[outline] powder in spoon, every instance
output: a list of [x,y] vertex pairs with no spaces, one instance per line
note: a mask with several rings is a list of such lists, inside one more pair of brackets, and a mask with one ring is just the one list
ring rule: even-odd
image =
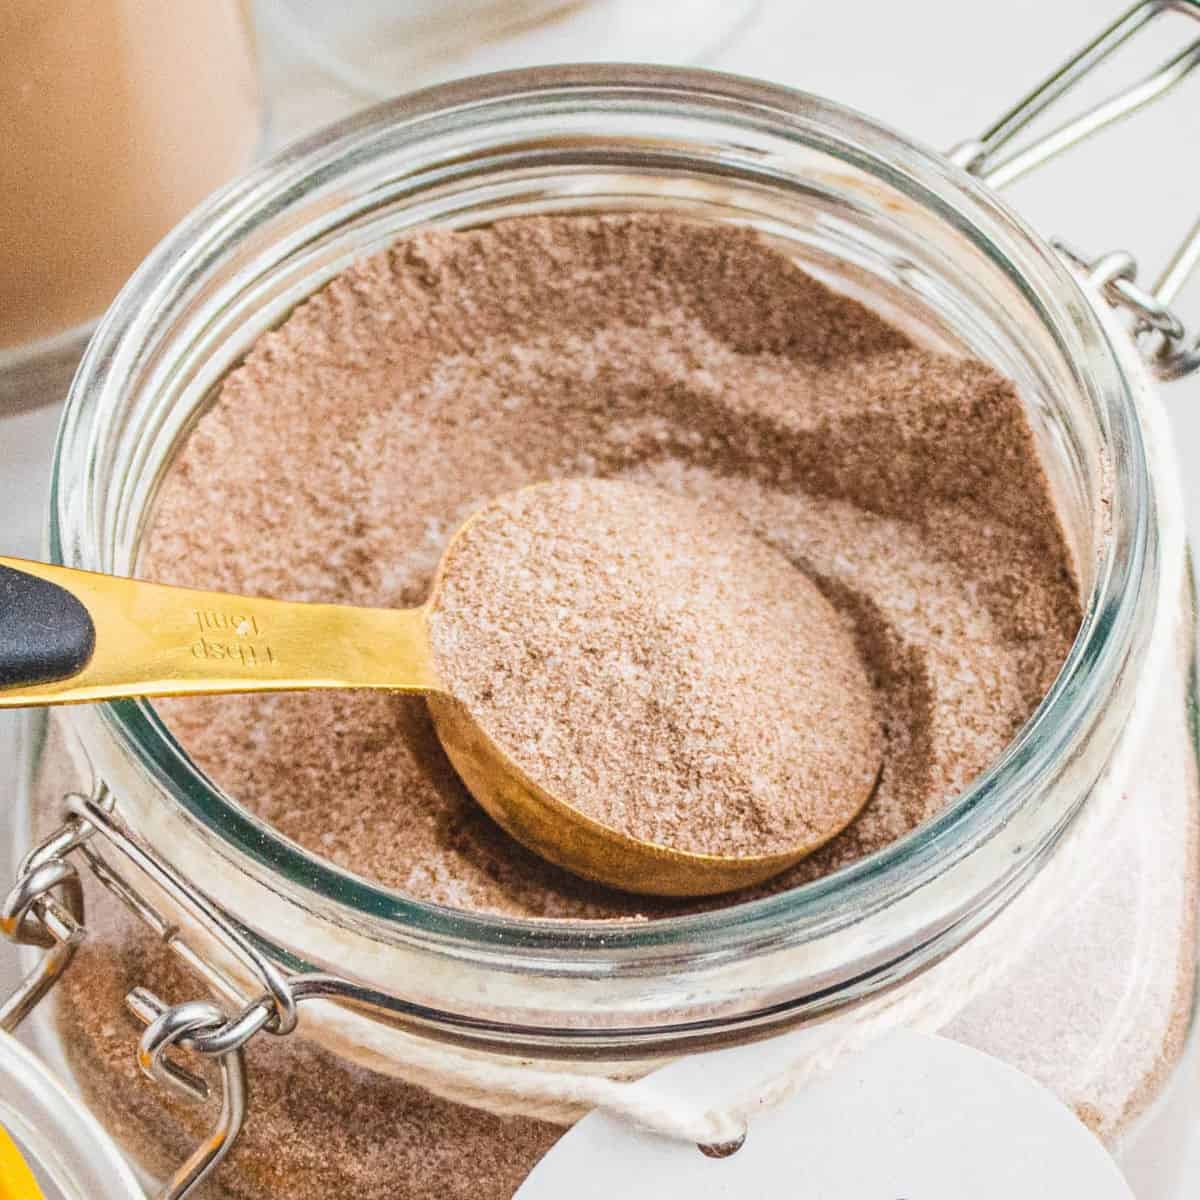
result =
[[435,661],[442,679],[491,737],[534,782],[581,813],[636,838],[690,852],[744,857],[816,848],[844,828],[863,807],[878,777],[883,744],[872,691],[848,623],[803,573],[729,508],[617,481],[570,479],[513,492],[488,505],[464,528],[447,555],[430,622]]

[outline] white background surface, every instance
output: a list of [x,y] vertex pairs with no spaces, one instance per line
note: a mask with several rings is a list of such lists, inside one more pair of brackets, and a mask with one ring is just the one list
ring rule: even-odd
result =
[[[747,27],[710,65],[755,75],[831,97],[869,113],[940,149],[979,133],[1026,90],[1125,6],[1120,0],[1017,0],[988,4],[943,0],[909,0],[905,3],[796,0],[765,0]],[[1046,234],[1060,235],[1090,255],[1122,247],[1134,250],[1150,279],[1200,212],[1200,73],[1174,97],[1012,189],[1009,199]],[[0,420],[0,551],[31,556],[38,554],[56,414],[53,406]],[[1200,482],[1190,464],[1200,451],[1200,377],[1169,386],[1168,404],[1178,443],[1193,530],[1200,530]],[[1167,17],[1138,50],[1131,49],[1101,80],[1113,84],[1146,71],[1196,33],[1182,17]],[[13,718],[0,713],[0,788],[13,773]],[[1200,1129],[1192,1144],[1190,1180],[1179,1197],[1200,1195]],[[5,803],[0,796],[0,864],[7,869],[11,840]],[[1195,281],[1178,306],[1200,326],[1200,288]],[[13,977],[13,959],[6,947],[0,947],[0,991]]]

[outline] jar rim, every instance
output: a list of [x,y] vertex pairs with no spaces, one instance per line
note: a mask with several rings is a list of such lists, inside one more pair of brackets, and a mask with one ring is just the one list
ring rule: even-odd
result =
[[[1090,735],[1137,645],[1143,612],[1154,585],[1153,494],[1132,388],[1104,327],[1076,279],[1052,249],[998,198],[944,157],[875,121],[825,99],[780,86],[706,70],[618,65],[552,67],[500,73],[438,86],[371,108],[298,142],[214,195],[160,243],[125,287],[101,322],[72,385],[56,450],[50,503],[50,552],[54,561],[86,569],[108,569],[92,517],[67,464],[95,461],[88,453],[113,432],[105,426],[122,383],[122,369],[145,351],[146,313],[203,274],[230,220],[275,202],[288,181],[370,151],[372,140],[400,124],[418,136],[422,121],[451,113],[481,123],[492,105],[612,105],[625,97],[693,104],[780,126],[799,142],[837,155],[894,186],[983,247],[1027,294],[1046,322],[1069,331],[1076,359],[1084,364],[1095,414],[1113,458],[1110,522],[1078,636],[1050,690],[998,759],[932,818],[890,845],[825,877],[775,895],[697,914],[645,921],[524,919],[476,913],[422,902],[349,873],[300,847],[244,811],[195,769],[149,703],[125,702],[103,706],[103,720],[120,745],[176,804],[238,858],[356,919],[365,916],[382,925],[506,953],[585,950],[594,957],[644,949],[665,953],[702,935],[705,944],[755,937],[781,924],[821,935],[886,907],[1002,833],[1011,817]],[[1051,836],[1004,869],[1010,874],[1047,853]],[[1058,833],[1075,813],[1059,813]]]

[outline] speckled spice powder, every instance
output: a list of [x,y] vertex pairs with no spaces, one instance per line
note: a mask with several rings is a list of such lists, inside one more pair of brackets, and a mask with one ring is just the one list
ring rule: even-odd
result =
[[[851,624],[885,730],[882,778],[867,808],[841,836],[761,891],[792,887],[895,840],[934,812],[997,754],[1055,677],[1080,614],[1071,570],[1020,404],[1011,386],[981,364],[919,350],[875,315],[820,286],[752,234],[655,217],[522,219],[473,233],[422,233],[347,271],[258,344],[196,427],[163,485],[141,565],[146,577],[302,599],[385,605],[421,603],[449,533],[486,499],[542,479],[595,474],[727,505],[812,578]],[[623,896],[558,872],[513,844],[481,814],[445,762],[420,699],[332,692],[165,702],[164,715],[195,761],[249,808],[316,853],[419,898],[488,912],[545,917],[659,916],[695,904]],[[251,1046],[257,1096],[245,1141],[237,1147],[215,1193],[239,1200],[268,1196],[504,1200],[557,1134],[537,1121],[502,1121],[370,1076],[294,1039]],[[109,925],[68,976],[61,1018],[83,1086],[109,1123],[163,1169],[187,1149],[203,1118],[133,1077],[130,1023],[112,1016],[125,989],[144,983],[183,998],[155,950],[99,900]]]
[[879,773],[881,739],[874,700],[849,624],[801,572],[726,506],[612,480],[574,479],[519,490],[490,503],[457,536],[442,565],[429,624],[438,676],[506,755],[535,783],[582,814],[638,839],[693,853],[747,857],[815,848],[845,827],[865,803]]
[[[194,430],[163,485],[141,567],[148,578],[301,599],[384,605],[421,603],[449,534],[480,502],[530,483],[563,476],[604,475],[725,503],[807,572],[850,620],[874,684],[886,740],[881,781],[865,811],[843,835],[765,888],[787,888],[886,844],[930,815],[997,754],[1054,678],[1080,614],[1069,566],[1020,402],[1009,384],[980,363],[927,353],[860,305],[827,291],[748,231],[644,217],[520,219],[470,233],[424,232],[348,270],[259,343]],[[566,875],[519,849],[484,817],[446,763],[420,699],[357,692],[190,700],[161,706],[193,759],[247,806],[306,847],[366,876],[422,899],[495,913],[552,917],[651,916],[690,905],[622,896]]]

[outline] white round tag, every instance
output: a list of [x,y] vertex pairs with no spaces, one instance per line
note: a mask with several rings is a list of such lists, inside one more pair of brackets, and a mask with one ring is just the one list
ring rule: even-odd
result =
[[[1129,1186],[1097,1138],[1051,1092],[1007,1064],[945,1038],[899,1030],[844,1063],[779,1106],[754,1116],[743,1148],[724,1160],[705,1157],[697,1148],[640,1131],[626,1121],[596,1112],[577,1123],[534,1169],[513,1200],[935,1200],[1054,1200],[1086,1196],[1090,1200],[1134,1200]],[[802,1031],[755,1045],[688,1057],[637,1083],[668,1103],[673,1095],[713,1107],[744,1091],[748,1081],[763,1077],[770,1065],[794,1057],[809,1034]]]

